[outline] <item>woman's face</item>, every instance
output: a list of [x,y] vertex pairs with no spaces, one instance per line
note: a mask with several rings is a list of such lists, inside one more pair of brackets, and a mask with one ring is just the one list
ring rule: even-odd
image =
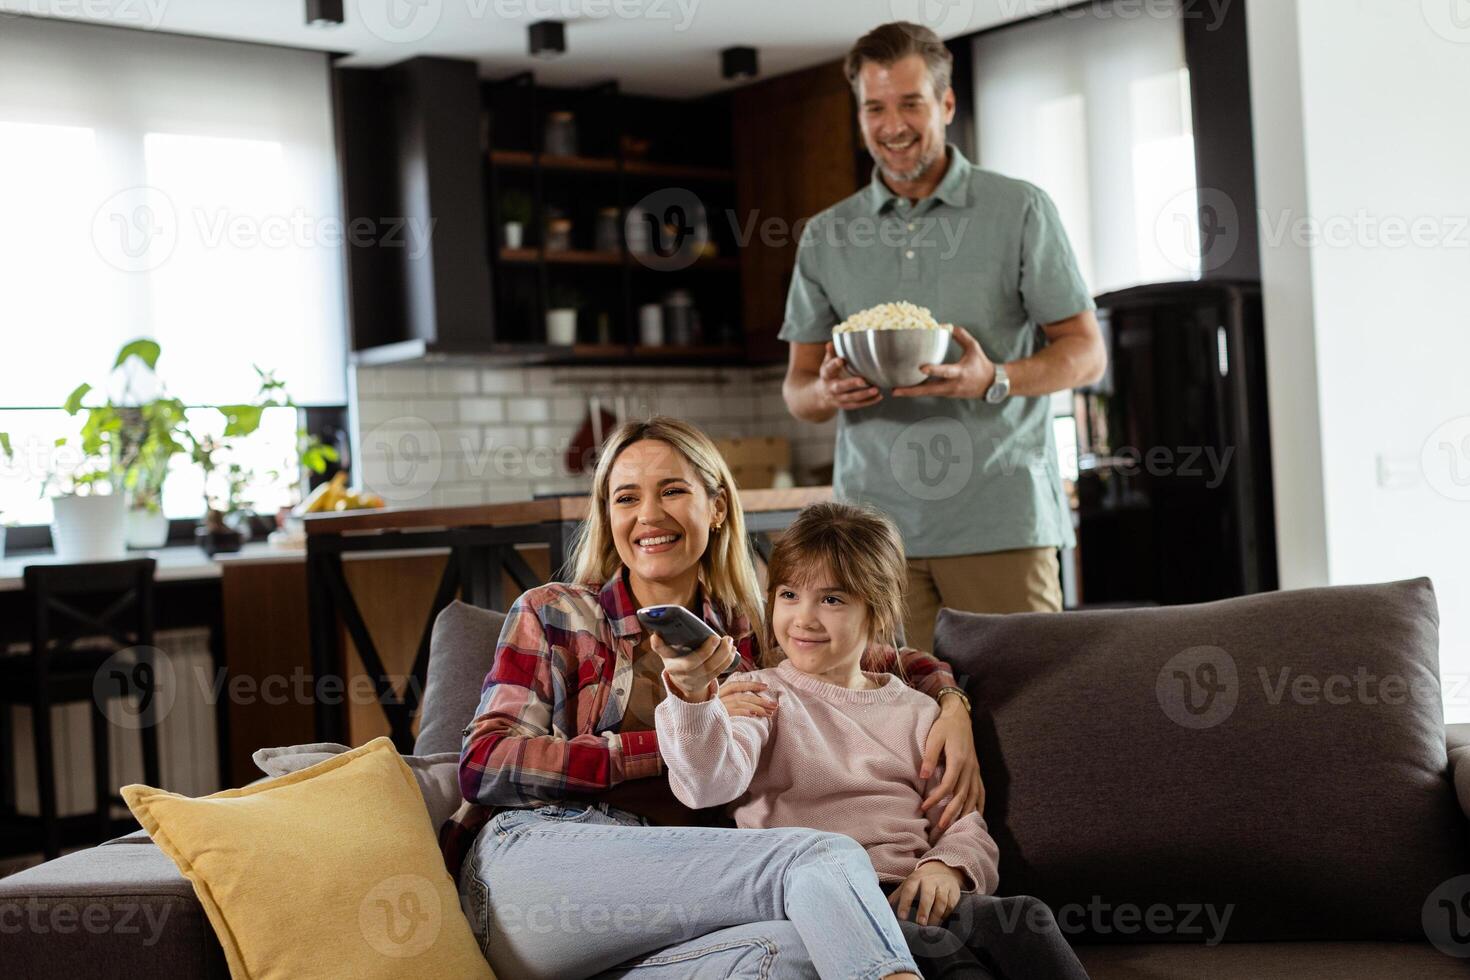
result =
[[695,575],[708,545],[711,525],[722,524],[727,510],[722,494],[712,499],[693,465],[679,450],[661,440],[643,439],[624,448],[609,471],[609,519],[614,542],[621,560],[634,576],[651,582],[676,583],[685,576]]
[[771,615],[775,639],[795,667],[803,672],[838,682],[857,676],[868,641],[867,609],[863,603],[835,586],[826,568],[817,570],[806,583],[778,583]]

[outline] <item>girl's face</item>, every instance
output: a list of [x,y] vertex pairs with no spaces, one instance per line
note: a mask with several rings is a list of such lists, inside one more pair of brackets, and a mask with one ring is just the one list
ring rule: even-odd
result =
[[722,495],[712,500],[693,465],[676,448],[660,440],[643,439],[624,448],[609,471],[609,516],[612,534],[619,557],[635,578],[648,582],[676,584],[686,577],[697,576],[698,567],[708,545],[711,526],[723,522],[726,508]]
[[775,597],[772,607],[772,627],[777,642],[796,668],[804,672],[844,686],[861,679],[861,659],[868,646],[868,614],[865,604],[831,584],[835,579],[823,567],[809,577],[806,584],[780,583],[775,586]]

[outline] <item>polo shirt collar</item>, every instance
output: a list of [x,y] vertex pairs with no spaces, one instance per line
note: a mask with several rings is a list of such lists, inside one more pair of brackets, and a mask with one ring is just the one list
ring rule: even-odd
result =
[[[949,164],[948,169],[933,193],[932,197],[952,206],[962,207],[968,204],[969,175],[972,165],[955,144],[947,144]],[[880,169],[875,162],[867,192],[869,207],[875,213],[880,213],[898,200],[898,196],[884,183]]]
[[[599,602],[615,635],[620,638],[635,638],[644,630],[636,618],[637,605],[628,580],[627,566],[619,566],[618,570],[608,579],[599,592]],[[701,582],[698,586],[693,605],[699,612],[702,619],[718,633],[724,635],[723,617]]]

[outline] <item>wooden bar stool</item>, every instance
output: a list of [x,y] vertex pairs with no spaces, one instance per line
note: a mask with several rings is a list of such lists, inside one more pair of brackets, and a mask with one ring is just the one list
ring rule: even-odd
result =
[[46,861],[59,856],[63,830],[58,812],[51,706],[61,704],[90,703],[96,803],[95,832],[74,843],[97,843],[112,837],[111,805],[122,802],[111,783],[109,765],[110,720],[107,711],[113,698],[135,696],[138,710],[125,726],[140,731],[145,781],[159,786],[157,652],[154,647],[154,559],[139,559],[113,562],[64,565],[34,565],[24,568],[24,589],[33,624],[29,653],[0,657],[0,706],[7,753],[10,749],[11,705],[27,705],[31,710],[40,817],[23,817],[13,811],[14,789],[6,786],[7,820],[34,830]]

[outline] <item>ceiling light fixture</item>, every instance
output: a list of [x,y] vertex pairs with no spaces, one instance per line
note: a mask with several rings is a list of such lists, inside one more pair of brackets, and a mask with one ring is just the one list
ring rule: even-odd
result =
[[722,74],[726,80],[755,78],[758,73],[757,50],[748,46],[735,46],[721,50]]
[[333,27],[342,25],[344,21],[344,0],[306,0],[306,21],[309,26],[318,27]]
[[565,28],[564,22],[553,20],[543,20],[531,24],[528,29],[529,37],[529,54],[542,58],[554,58],[566,52]]

